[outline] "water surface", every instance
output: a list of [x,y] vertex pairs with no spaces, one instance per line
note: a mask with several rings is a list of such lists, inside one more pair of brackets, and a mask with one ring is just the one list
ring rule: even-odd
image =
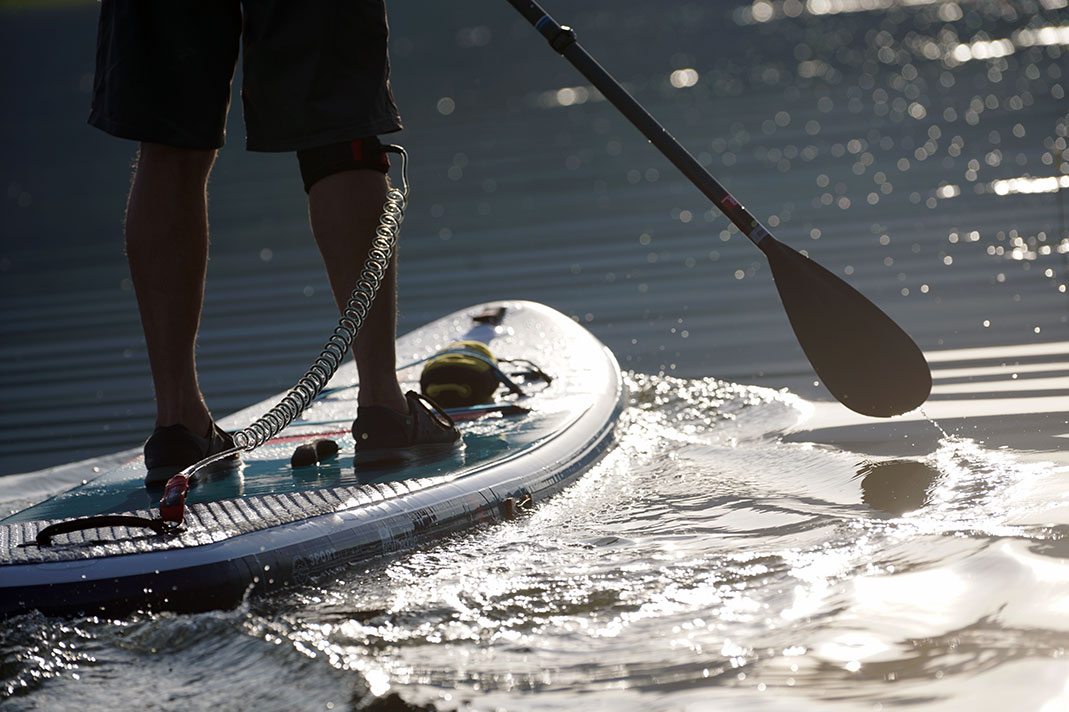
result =
[[[85,709],[348,709],[396,704],[484,710],[928,709],[1051,710],[1069,705],[1066,442],[1069,365],[1065,175],[1067,38],[1065,1],[659,3],[582,1],[549,8],[775,234],[862,289],[915,337],[935,369],[935,391],[924,413],[888,423],[859,420],[828,400],[795,344],[762,257],[504,3],[395,5],[392,16],[395,89],[408,129],[398,137],[413,155],[413,197],[402,239],[401,331],[472,303],[501,298],[535,298],[576,317],[612,348],[629,374],[632,395],[615,450],[575,487],[525,517],[230,611],[193,616],[137,616],[120,621],[23,617],[0,628],[4,709],[56,709],[76,698]],[[0,472],[25,472],[136,446],[151,428],[153,407],[132,292],[121,256],[121,218],[133,147],[85,128],[96,7],[6,11],[0,29],[7,103],[0,140],[7,199],[1,205]],[[198,355],[208,401],[220,416],[266,397],[295,381],[332,326],[332,303],[309,236],[294,157],[244,154],[237,111],[212,181],[213,261]],[[0,507],[17,509],[88,475],[84,466],[0,480]]]

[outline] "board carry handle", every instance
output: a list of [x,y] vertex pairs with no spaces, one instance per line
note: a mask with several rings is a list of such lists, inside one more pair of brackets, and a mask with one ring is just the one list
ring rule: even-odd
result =
[[36,535],[36,542],[39,547],[51,547],[53,537],[58,535],[99,528],[120,526],[134,528],[145,528],[150,529],[160,536],[176,528],[175,524],[159,519],[154,519],[125,515],[100,515],[89,517],[80,518],[54,523],[44,528]]

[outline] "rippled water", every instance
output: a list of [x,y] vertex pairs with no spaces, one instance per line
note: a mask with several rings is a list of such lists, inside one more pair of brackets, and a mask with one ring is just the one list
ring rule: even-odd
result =
[[[8,709],[211,709],[387,709],[430,704],[437,710],[975,709],[1051,711],[1069,707],[1069,501],[1065,454],[1069,389],[1068,234],[1065,227],[1067,21],[1065,0],[760,0],[751,4],[574,0],[550,9],[705,164],[781,238],[859,286],[912,334],[936,368],[930,415],[884,429],[838,421],[792,338],[762,258],[503,3],[394,5],[392,18],[395,86],[406,122],[415,193],[402,238],[401,331],[488,298],[529,298],[574,315],[611,347],[630,374],[633,406],[625,413],[616,449],[576,486],[522,518],[231,611],[191,616],[137,616],[120,621],[24,617],[0,626],[0,696]],[[0,118],[6,200],[0,207],[4,240],[0,258],[0,473],[21,472],[135,446],[151,427],[149,383],[118,231],[132,148],[83,128],[96,9],[77,7],[4,13],[0,27],[5,95],[17,97]],[[218,415],[260,400],[293,382],[331,327],[332,305],[309,238],[293,157],[245,155],[234,144],[221,155],[212,180],[213,259],[199,354],[203,387]],[[77,466],[0,483],[0,509],[21,506],[82,477]],[[813,410],[816,430],[794,429]]]
[[[658,3],[657,13],[638,0],[576,0],[553,10],[665,126],[780,238],[848,279],[904,326],[924,350],[1069,341],[1065,191],[1047,192],[1052,177],[1069,172],[1059,158],[1069,132],[1065,86],[1065,1],[832,2],[794,17],[800,3]],[[582,78],[503,2],[484,2],[458,12],[401,3],[392,9],[394,87],[408,127],[398,138],[413,156],[413,195],[401,241],[401,332],[456,309],[497,298],[529,298],[576,316],[610,347],[627,369],[784,387],[824,399],[787,325],[763,258],[612,107],[582,86]],[[7,199],[0,201],[0,359],[0,473],[22,472],[138,445],[151,427],[151,387],[130,283],[122,256],[121,220],[133,146],[84,126],[92,77],[96,5],[9,14],[0,25],[0,46],[19,71],[3,74],[5,94],[19,97],[0,117],[0,148]],[[240,114],[236,109],[211,183],[212,259],[198,354],[202,387],[219,415],[235,411],[291,385],[332,327],[333,305],[309,231],[294,157],[242,152]],[[982,59],[981,41],[1007,42],[1014,52]]]
[[485,528],[376,566],[216,614],[62,621],[30,615],[8,624],[3,633],[4,684],[10,709],[52,709],[76,697],[92,708],[117,698],[122,706],[173,709],[348,709],[390,700],[442,709],[718,709],[728,703],[747,709],[870,709],[908,704],[937,709],[1056,709],[1068,699],[1065,647],[1069,642],[1064,535],[1064,508],[1069,499],[1065,476],[1049,464],[1025,464],[952,436],[923,459],[880,459],[778,440],[806,405],[774,391],[714,381],[631,375],[632,407],[625,415],[617,448],[577,485],[517,521]]

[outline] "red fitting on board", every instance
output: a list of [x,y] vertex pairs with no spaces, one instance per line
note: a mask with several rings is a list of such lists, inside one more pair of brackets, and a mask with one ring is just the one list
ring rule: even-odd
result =
[[181,524],[184,520],[185,497],[189,489],[189,479],[186,475],[178,474],[169,479],[165,487],[163,495],[160,501],[160,514],[162,520],[177,524]]

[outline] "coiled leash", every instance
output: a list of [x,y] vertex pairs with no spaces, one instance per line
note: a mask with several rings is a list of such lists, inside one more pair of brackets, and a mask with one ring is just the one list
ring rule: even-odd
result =
[[233,434],[235,447],[203,459],[168,480],[160,504],[161,519],[179,526],[184,518],[185,498],[195,473],[213,463],[231,456],[241,451],[250,452],[264,444],[298,418],[302,412],[316,400],[339,367],[365,321],[388,269],[407,204],[409,192],[407,152],[399,145],[383,145],[382,150],[400,155],[402,188],[389,187],[378,227],[362,271],[336,327],[319,355],[295,385],[277,404],[251,424]]
[[389,187],[378,227],[363,268],[338,324],[317,358],[282,400],[251,424],[233,434],[235,446],[206,458],[188,467],[169,479],[160,502],[160,519],[116,515],[105,515],[75,519],[50,525],[39,532],[36,539],[39,546],[49,546],[53,537],[59,534],[107,526],[145,527],[161,534],[179,529],[184,520],[186,496],[196,473],[208,466],[243,451],[250,452],[261,446],[298,418],[303,411],[314,402],[339,367],[365,321],[388,269],[407,204],[409,192],[407,152],[399,145],[383,145],[381,150],[401,156],[401,188]]

